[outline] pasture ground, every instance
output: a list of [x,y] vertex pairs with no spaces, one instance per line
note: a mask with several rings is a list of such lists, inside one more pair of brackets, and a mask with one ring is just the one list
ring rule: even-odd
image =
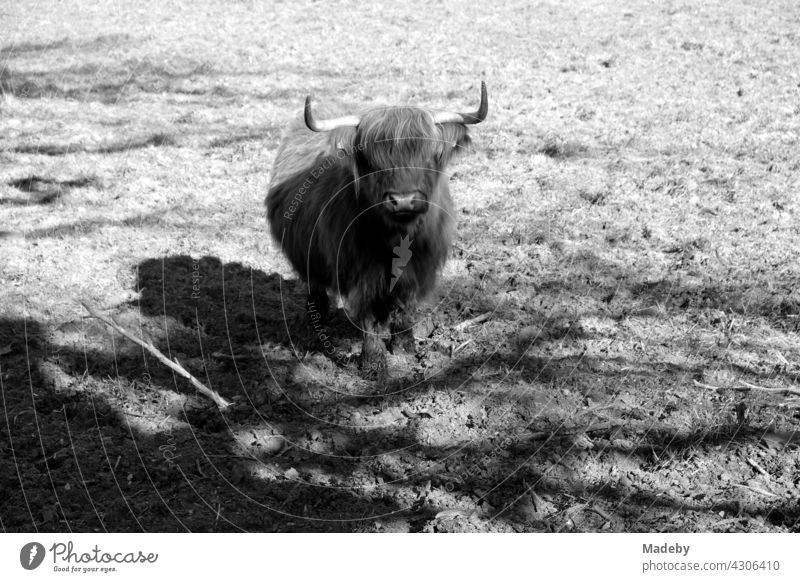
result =
[[[787,1],[607,1],[478,3],[446,0],[438,3],[282,2],[13,2],[0,7],[0,374],[0,529],[11,531],[799,531],[800,279],[800,156],[800,4]],[[458,240],[434,298],[418,317],[416,358],[391,357],[393,381],[376,387],[321,353],[304,317],[305,290],[269,238],[262,204],[282,125],[300,111],[306,93],[346,109],[406,103],[461,110],[475,107],[482,78],[490,89],[490,118],[473,129],[474,149],[453,166],[452,189],[458,210]],[[142,335],[237,405],[222,415],[167,368],[81,310],[81,297]],[[359,353],[358,335],[340,313],[326,331],[340,351]]]

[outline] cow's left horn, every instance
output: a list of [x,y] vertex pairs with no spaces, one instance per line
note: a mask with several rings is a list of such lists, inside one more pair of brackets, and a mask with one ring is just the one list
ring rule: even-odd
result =
[[312,131],[317,132],[323,132],[330,131],[339,127],[350,127],[359,125],[360,118],[356,116],[351,116],[336,118],[325,120],[319,120],[315,119],[311,110],[311,97],[307,96],[304,109],[304,117],[306,126]]
[[481,82],[481,99],[479,107],[477,111],[469,113],[445,112],[439,112],[434,115],[434,122],[438,124],[451,123],[472,124],[476,124],[484,121],[488,113],[488,96],[485,82]]

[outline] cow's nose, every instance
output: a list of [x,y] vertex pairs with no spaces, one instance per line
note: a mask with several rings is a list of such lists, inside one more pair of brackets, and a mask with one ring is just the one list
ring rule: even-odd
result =
[[390,191],[385,194],[384,201],[388,207],[393,212],[419,212],[424,209],[425,199],[424,195],[420,191],[404,192],[398,192]]

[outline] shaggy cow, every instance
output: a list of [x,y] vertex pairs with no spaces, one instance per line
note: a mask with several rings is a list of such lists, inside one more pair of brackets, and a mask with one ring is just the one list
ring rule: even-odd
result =
[[389,320],[393,347],[414,348],[410,317],[418,300],[430,293],[448,254],[454,230],[454,222],[446,168],[456,152],[469,144],[466,125],[480,123],[488,113],[487,87],[482,82],[480,107],[473,113],[437,112],[415,107],[375,108],[358,117],[352,116],[323,120],[314,117],[307,97],[303,118],[295,121],[284,134],[275,161],[266,203],[271,232],[296,270],[309,286],[308,310],[313,319],[324,319],[328,310],[328,290],[344,298],[347,311],[363,330],[362,367],[368,376],[385,374],[387,352],[379,333]]

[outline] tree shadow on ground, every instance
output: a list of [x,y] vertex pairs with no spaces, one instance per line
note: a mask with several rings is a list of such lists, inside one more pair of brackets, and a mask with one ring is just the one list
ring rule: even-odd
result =
[[[200,60],[179,55],[156,60],[135,58],[109,60],[110,48],[116,51],[134,50],[141,39],[126,34],[98,36],[94,39],[71,40],[66,38],[52,43],[20,43],[0,47],[0,57],[7,62],[0,72],[0,92],[23,99],[37,99],[41,98],[92,101],[113,105],[140,94],[166,93],[190,96],[221,98],[253,97],[274,102],[298,98],[296,89],[279,86],[278,80],[286,74],[301,74],[307,78],[323,78],[330,85],[345,82],[339,72],[321,68],[309,70],[293,65],[274,64],[261,70],[219,70],[208,60]],[[32,55],[41,55],[52,51],[82,59],[83,64],[45,70],[38,67],[32,70],[23,70],[15,66],[14,59],[30,59]],[[249,77],[269,81],[266,87],[255,90],[247,88],[246,83],[236,86],[223,80],[238,77]]]
[[107,51],[111,47],[134,41],[133,37],[127,34],[110,34],[97,36],[93,39],[71,39],[67,37],[58,40],[46,42],[29,42],[11,43],[0,48],[0,56],[7,59],[19,56],[24,56],[34,53],[39,54],[52,51],[76,51],[99,50]]
[[34,240],[48,238],[56,238],[68,236],[78,233],[92,232],[103,227],[138,227],[161,224],[164,215],[163,210],[149,213],[139,214],[123,219],[104,219],[81,220],[53,226],[23,231],[10,231],[0,230],[0,239],[21,236],[28,240]]
[[95,145],[90,145],[82,143],[52,144],[22,144],[14,146],[9,150],[16,153],[46,155],[51,156],[61,156],[78,153],[101,154],[109,154],[127,152],[131,150],[153,147],[172,146],[176,145],[176,141],[173,135],[160,132],[156,132],[145,136],[129,137],[123,139],[110,141]]
[[0,197],[0,205],[27,205],[34,204],[43,205],[50,204],[57,201],[65,194],[76,188],[95,187],[101,187],[96,177],[84,176],[78,178],[61,180],[32,175],[27,177],[8,181],[9,185],[24,193],[29,194],[27,198],[11,197]]
[[87,320],[58,328],[55,345],[37,321],[0,318],[0,336],[5,350],[0,367],[4,415],[0,427],[7,454],[0,456],[0,527],[7,531],[351,531],[368,519],[399,513],[402,509],[380,495],[370,496],[353,487],[328,487],[323,498],[316,493],[324,484],[308,484],[297,472],[278,473],[260,463],[258,456],[236,451],[231,443],[246,427],[239,412],[223,415],[193,398],[155,359],[136,354],[130,345],[107,349],[123,339]]
[[[177,256],[144,260],[137,265],[134,289],[140,298],[114,310],[117,320],[181,363],[236,405],[224,413],[202,401],[185,382],[138,347],[94,320],[80,319],[45,334],[43,322],[7,319],[0,322],[0,346],[11,346],[2,361],[6,437],[12,454],[3,456],[2,489],[10,494],[0,506],[0,519],[6,531],[345,531],[386,529],[440,531],[559,531],[576,527],[584,531],[670,529],[670,516],[681,515],[684,529],[705,528],[722,511],[746,523],[759,519],[783,529],[797,528],[798,509],[778,496],[765,505],[722,485],[695,492],[688,481],[667,489],[654,482],[650,489],[629,483],[622,468],[617,474],[585,474],[584,467],[602,461],[645,474],[674,475],[695,457],[758,444],[758,430],[730,422],[687,430],[620,400],[630,376],[623,361],[602,370],[603,359],[576,356],[560,362],[511,349],[490,356],[449,357],[437,372],[408,379],[389,394],[349,390],[359,382],[355,369],[340,365],[318,353],[318,339],[305,320],[305,286],[299,281],[210,257]],[[343,317],[330,328],[342,344],[357,344],[359,334]],[[703,525],[691,527],[692,515]],[[597,403],[586,408],[587,396]]]

